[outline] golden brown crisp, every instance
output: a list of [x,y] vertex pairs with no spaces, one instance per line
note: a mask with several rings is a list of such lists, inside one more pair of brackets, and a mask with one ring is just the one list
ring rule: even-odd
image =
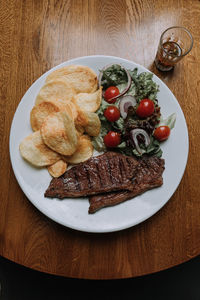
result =
[[93,147],[89,136],[85,135],[83,135],[79,137],[77,149],[73,155],[69,156],[65,156],[64,160],[65,159],[68,163],[74,164],[77,164],[85,161],[91,157],[93,153]]
[[90,68],[86,66],[76,65],[69,65],[56,70],[49,74],[47,78],[46,77],[46,82],[48,82],[57,79],[61,79],[75,89],[76,93],[84,92],[87,93],[92,93],[97,90],[97,85],[98,85],[96,73]]
[[48,116],[46,120],[43,123],[40,131],[45,144],[50,148],[55,151],[61,154],[65,155],[69,155],[73,154],[76,150],[78,141],[77,140],[77,136],[76,131],[73,120],[72,119],[66,112],[58,112]]
[[44,144],[44,143],[41,136],[40,131],[36,131],[25,138],[20,144],[19,149],[22,157],[26,160],[33,165],[37,167],[41,167],[51,165],[58,161],[60,159],[60,155],[52,150]]
[[64,81],[64,80],[59,79],[55,79],[55,80],[50,81],[43,86],[40,90],[37,96],[35,101],[35,105],[37,105],[45,101],[52,101],[61,99],[61,100],[66,102],[71,100],[72,98],[76,93],[72,86]]
[[101,88],[96,91],[97,92],[91,93],[81,93],[74,95],[73,100],[80,108],[81,110],[89,112],[96,112],[100,106],[101,105],[102,95],[102,88]]
[[48,171],[52,177],[56,177],[56,178],[62,175],[66,172],[67,168],[67,163],[61,159],[61,160],[58,161],[47,168],[48,170]]

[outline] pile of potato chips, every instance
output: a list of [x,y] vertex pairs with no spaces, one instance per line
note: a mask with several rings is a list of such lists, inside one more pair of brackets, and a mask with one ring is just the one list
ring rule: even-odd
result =
[[30,121],[33,132],[21,142],[19,147],[22,157],[36,167],[47,167],[50,174],[54,177],[59,177],[65,172],[69,164],[76,164],[84,161],[90,158],[93,153],[93,148],[90,137],[99,135],[101,124],[98,116],[95,112],[97,111],[101,103],[102,95],[102,88],[98,88],[97,76],[92,69],[86,66],[74,65],[70,65],[54,71],[47,76],[45,83],[36,97],[35,104],[30,113]]

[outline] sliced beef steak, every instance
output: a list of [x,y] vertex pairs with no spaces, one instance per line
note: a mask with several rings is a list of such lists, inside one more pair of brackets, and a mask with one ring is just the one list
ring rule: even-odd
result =
[[121,191],[108,193],[94,196],[90,197],[89,202],[90,202],[89,213],[94,213],[98,210],[104,207],[111,206],[115,205],[124,201],[128,200],[153,188],[161,186],[163,182],[162,174],[164,170],[164,160],[156,157],[152,157],[150,158],[145,158],[141,159],[137,171],[135,178],[133,178],[133,182],[131,186],[132,190],[127,191]]
[[107,152],[103,154],[92,158],[91,158],[85,162],[77,165],[73,167],[67,171],[61,177],[52,179],[51,183],[45,193],[45,197],[55,197],[61,199],[67,197],[78,197],[85,196],[102,193],[119,190],[127,190],[132,189],[132,179],[135,175],[139,162],[135,158],[123,155],[118,153],[112,152]]

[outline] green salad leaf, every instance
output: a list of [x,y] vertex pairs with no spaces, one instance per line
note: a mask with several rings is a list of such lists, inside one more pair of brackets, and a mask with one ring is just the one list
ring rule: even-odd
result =
[[164,120],[162,116],[161,115],[160,122],[158,125],[158,126],[162,126],[163,125],[167,126],[171,129],[173,129],[175,125],[176,119],[176,114],[174,113],[172,114],[165,119]]
[[110,86],[119,86],[119,90],[122,90],[124,85],[126,84],[128,80],[127,75],[125,71],[121,66],[117,64],[113,64],[113,65],[109,67],[105,70],[103,72],[102,81],[101,83],[104,89],[108,88]]
[[134,95],[137,101],[140,101],[141,99],[148,98],[154,101],[156,100],[157,94],[159,90],[159,86],[153,81],[153,73],[147,72],[143,72],[139,74],[138,73],[138,69],[136,68],[133,70],[129,70],[133,83],[132,83],[134,88],[135,88],[136,93]]

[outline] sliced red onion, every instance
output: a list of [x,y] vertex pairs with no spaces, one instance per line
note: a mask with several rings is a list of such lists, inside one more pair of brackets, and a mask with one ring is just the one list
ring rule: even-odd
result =
[[124,69],[127,75],[128,81],[127,80],[127,85],[121,93],[118,93],[120,94],[110,99],[109,100],[111,101],[120,97],[126,93],[129,89],[131,85],[131,82],[132,80],[130,75],[126,68],[125,68],[122,66],[118,64],[108,64],[110,65],[106,65],[101,71],[99,75],[98,81],[99,83],[99,87],[101,87],[102,79],[103,75],[103,71],[104,71],[109,68],[113,65],[117,65],[121,67],[123,69]]
[[135,98],[136,97],[134,97],[130,95],[127,95],[123,96],[120,100],[119,106],[120,110],[120,113],[123,119],[125,119],[127,117],[128,109],[129,107],[133,107],[136,106],[137,102]]
[[144,136],[145,142],[145,144],[146,148],[150,143],[150,138],[146,131],[142,129],[138,128],[131,130],[130,133],[134,143],[137,151],[138,151],[139,154],[142,154],[142,152],[141,148],[140,148],[138,143],[137,136],[141,134],[142,135]]

